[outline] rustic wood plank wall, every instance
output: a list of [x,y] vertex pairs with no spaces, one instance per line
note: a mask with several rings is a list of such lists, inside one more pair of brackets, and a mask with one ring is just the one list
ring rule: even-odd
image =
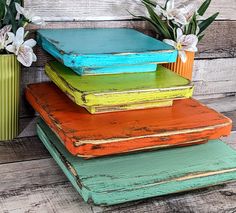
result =
[[[220,10],[220,15],[217,20],[208,30],[205,37],[199,45],[199,51],[196,55],[196,59],[194,68],[195,96],[200,98],[219,97],[231,95],[235,95],[236,91],[236,41],[235,37],[236,31],[236,0],[213,0],[208,15]],[[127,11],[131,11],[137,14],[145,13],[138,0],[79,0],[62,0],[58,1],[50,0],[43,0],[39,1],[29,0],[24,0],[25,7],[33,9],[37,14],[45,18],[47,25],[43,28],[92,28],[121,27],[134,28],[138,30],[154,36],[153,32],[150,25],[142,21],[133,19]],[[36,51],[39,60],[30,68],[24,68],[22,71],[22,93],[26,84],[36,82],[44,81],[48,80],[43,71],[43,67],[48,60],[53,58],[46,53],[37,46]],[[22,116],[27,116],[29,112],[22,95]],[[37,27],[33,26],[29,26],[33,36]]]

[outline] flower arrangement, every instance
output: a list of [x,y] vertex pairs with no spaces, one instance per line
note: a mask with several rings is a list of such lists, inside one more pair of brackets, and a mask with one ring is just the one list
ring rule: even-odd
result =
[[36,45],[36,41],[33,39],[31,39],[24,41],[28,34],[28,32],[25,32],[25,27],[30,23],[40,25],[44,24],[43,19],[36,15],[30,10],[25,9],[20,5],[21,1],[19,0],[0,0],[0,54],[16,54],[17,59],[20,63],[27,67],[31,66],[31,64],[37,60],[36,56],[34,53],[32,48]]
[[186,55],[186,51],[192,52],[196,52],[198,50],[197,47],[198,42],[204,37],[204,32],[212,23],[215,20],[219,13],[216,13],[206,19],[202,18],[208,8],[212,0],[206,0],[201,4],[202,1],[194,0],[188,1],[183,3],[175,4],[175,0],[166,0],[165,4],[166,5],[162,6],[157,3],[150,0],[142,0],[142,3],[146,8],[149,16],[136,16],[151,23],[155,30],[163,41],[169,44],[178,50],[179,57],[181,58],[182,62],[186,62],[187,58]]

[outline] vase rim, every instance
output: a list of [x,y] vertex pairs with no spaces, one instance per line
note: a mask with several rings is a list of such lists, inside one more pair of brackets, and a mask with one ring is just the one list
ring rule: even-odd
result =
[[13,54],[0,54],[0,57],[4,57],[15,56],[15,54],[11,53]]

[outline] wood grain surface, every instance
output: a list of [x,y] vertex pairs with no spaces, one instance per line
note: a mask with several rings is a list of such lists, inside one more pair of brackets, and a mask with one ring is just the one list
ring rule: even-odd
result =
[[38,134],[40,138],[58,164],[76,189],[86,202],[92,203],[96,205],[111,205],[150,197],[195,189],[226,182],[231,181],[236,179],[236,152],[219,140],[214,141],[210,141],[206,144],[178,149],[173,149],[115,157],[97,159],[88,161],[72,156],[66,149],[49,127],[41,120],[38,124],[37,128]]
[[[65,176],[48,154],[48,161],[45,160],[46,155],[40,155],[44,152],[47,152],[43,145],[38,146],[39,140],[35,137],[27,137],[31,132],[32,118],[23,119],[22,123],[25,128],[21,130],[27,136],[21,139],[18,149],[13,151],[11,144],[9,147],[9,142],[1,143],[1,148],[7,153],[11,153],[11,158],[3,154],[0,155],[0,164],[2,164],[0,171],[3,171],[4,167],[8,168],[7,173],[11,173],[12,178],[10,180],[8,175],[1,175],[1,186],[5,189],[0,191],[0,210],[7,212],[45,212],[52,213],[56,212],[63,213],[124,213],[149,212],[154,213],[158,212],[163,213],[169,213],[181,211],[186,213],[193,212],[211,212],[215,213],[222,212],[232,212],[236,208],[235,195],[236,184],[235,182],[193,191],[158,197],[151,199],[144,200],[117,205],[109,207],[97,207],[86,204],[70,183],[67,181]],[[229,111],[234,111],[236,108],[235,101],[236,97],[223,97],[225,98],[204,100],[208,105],[216,110],[224,112]],[[236,150],[236,135],[233,131],[231,135],[223,140]],[[34,181],[37,184],[26,184],[32,176],[31,171],[35,172]],[[23,168],[28,171],[26,177],[24,174],[17,171],[17,167]],[[234,112],[227,112],[227,116],[235,116]],[[55,174],[60,177],[53,182]],[[44,176],[47,177],[47,181],[42,181]],[[229,117],[235,122],[236,117]],[[35,159],[37,164],[32,161],[27,159]],[[27,152],[28,158],[23,158]],[[45,164],[50,165],[45,168]],[[36,164],[38,168],[35,170]]]
[[[98,29],[42,29],[37,32],[38,43],[41,47],[66,66],[72,68],[78,75],[89,75],[112,74],[123,73],[142,72],[142,66],[147,65],[143,67],[143,72],[153,71],[157,68],[151,64],[161,63],[176,62],[177,52],[172,46],[139,32],[139,31],[133,29],[115,28],[105,28],[101,29],[97,28]],[[133,69],[132,65],[141,66],[136,69]],[[68,42],[69,39],[76,41],[75,43]],[[117,69],[121,66],[125,66],[124,70],[123,68]],[[104,68],[106,69],[107,73],[104,73]]]
[[74,103],[59,89],[54,85],[50,83],[42,83],[28,86],[26,92],[26,96],[28,101],[47,123],[59,136],[67,148],[73,155],[77,155],[88,158],[107,155],[147,149],[168,147],[182,145],[191,145],[197,143],[201,143],[207,139],[215,139],[230,133],[231,129],[231,120],[192,99],[176,100],[173,107],[167,107],[133,111],[101,114],[95,116],[88,113],[81,107],[79,107]]
[[[144,15],[145,13],[144,7],[142,7],[139,0],[118,0],[120,1],[112,0],[97,0],[99,1],[91,0],[80,0],[79,2],[75,0],[60,1],[46,0],[42,0],[39,2],[32,0],[24,0],[24,4],[26,8],[30,8],[37,12],[35,14],[42,16],[48,21],[63,21],[86,20],[119,20],[130,19],[134,18],[127,12],[129,11],[135,14],[139,14]],[[236,8],[236,3],[234,0],[216,1],[212,1],[212,3],[207,14],[207,15],[212,14],[218,11],[220,12],[219,19],[228,20],[236,20],[235,10]],[[161,4],[166,1],[162,0],[157,2]],[[175,2],[178,3],[182,1],[178,0]],[[203,0],[199,1],[203,3]]]
[[[11,152],[12,160],[5,155],[0,155],[4,157],[5,167],[9,168],[8,173],[11,173],[13,178],[9,180],[7,175],[2,175],[1,180],[11,188],[4,187],[6,190],[0,192],[0,209],[4,212],[47,212],[51,213],[56,212],[83,213],[91,212],[128,213],[126,212],[170,213],[179,211],[188,213],[191,212],[215,213],[222,212],[234,212],[236,208],[236,182],[206,189],[193,191],[189,193],[180,193],[175,195],[167,196],[105,208],[92,207],[84,203],[81,198],[67,181],[61,171],[61,178],[55,183],[50,184],[50,177],[53,179],[58,170],[53,160],[46,162],[50,165],[46,170],[44,159],[37,162],[37,170],[35,170],[35,164],[27,161],[21,161],[27,151],[29,159],[40,158],[37,154],[44,152],[42,147],[38,147],[38,141],[33,137],[21,139],[20,149],[12,151],[12,146],[7,143],[1,144],[1,148],[6,150],[6,153]],[[228,97],[226,96],[235,94],[234,74],[235,68],[235,52],[236,45],[234,37],[236,33],[235,8],[235,1],[230,0],[224,1],[212,1],[212,4],[210,13],[217,11],[221,12],[219,21],[217,21],[207,30],[205,38],[198,44],[199,52],[196,56],[196,59],[205,59],[196,62],[194,75],[198,78],[196,88],[195,96],[202,98],[221,98],[216,100],[203,100],[216,109],[224,112],[230,110],[235,110],[235,96]],[[109,1],[95,2],[98,6],[93,8],[94,2],[90,1],[86,1],[85,8],[89,8],[86,15],[84,16],[77,12],[77,7],[70,6],[71,1],[52,1],[53,7],[47,5],[48,1],[43,1],[44,6],[41,9],[41,2],[29,0],[25,0],[25,4],[28,8],[32,8],[38,10],[44,10],[50,20],[61,20],[60,16],[69,14],[69,21],[50,21],[42,28],[112,27],[125,27],[134,28],[154,36],[148,24],[142,21],[130,20],[115,20],[114,16],[112,17],[113,21],[73,21],[75,17],[97,17],[99,13],[94,13],[94,10],[102,10],[103,15],[113,15],[113,13],[120,13],[119,10],[108,12],[100,8]],[[38,48],[36,49],[38,60],[32,68],[22,69],[22,93],[26,84],[48,80],[43,71],[45,62],[52,59]],[[16,171],[16,167],[22,167],[22,164],[26,166],[28,172],[27,174],[30,178],[32,170],[36,174],[34,181],[39,184],[33,185],[24,185],[22,174]],[[21,117],[33,115],[33,111],[22,97]],[[22,136],[35,134],[32,130],[32,124],[28,123],[22,132]],[[235,147],[235,134],[233,133],[231,137],[226,140],[233,147]],[[39,182],[43,176],[47,176],[47,181]],[[39,26],[28,26],[32,31]],[[230,112],[226,114],[231,117],[236,113]],[[76,12],[71,16],[70,7]],[[198,69],[198,64],[205,69]],[[8,160],[16,163],[7,163]],[[117,0],[114,4],[120,4]],[[27,148],[22,150],[21,146]],[[35,148],[36,151],[29,151]],[[214,73],[215,69],[219,72]],[[207,95],[203,94],[207,91]]]
[[46,65],[45,70],[46,73],[49,77],[72,101],[81,106],[86,108],[90,113],[95,114],[107,112],[123,111],[128,110],[143,109],[167,106],[172,106],[174,100],[188,98],[192,96],[193,92],[193,86],[190,81],[159,65],[157,71],[153,72],[131,73],[124,74],[106,75],[84,76],[80,76],[78,75],[70,69],[58,62],[51,62]]

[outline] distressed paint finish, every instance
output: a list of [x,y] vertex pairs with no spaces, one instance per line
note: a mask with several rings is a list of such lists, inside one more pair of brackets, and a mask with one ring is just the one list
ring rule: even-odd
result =
[[110,205],[152,197],[190,190],[224,183],[236,179],[236,152],[219,140],[213,140],[208,143],[196,146],[172,149],[112,157],[95,159],[87,161],[73,156],[68,152],[54,133],[41,120],[37,127],[38,135],[51,154],[78,192],[86,202],[92,202],[97,205]]
[[[55,29],[51,30],[47,29],[38,31],[38,42],[44,49],[68,67],[72,68],[76,72],[81,75],[88,74],[89,70],[88,68],[92,69],[92,74],[101,74],[102,68],[106,67],[106,73],[118,73],[120,70],[122,73],[126,72],[155,71],[156,67],[151,64],[142,68],[145,70],[139,69],[133,69],[132,66],[128,67],[128,65],[143,65],[151,63],[160,63],[175,62],[177,57],[177,51],[173,49],[173,47],[137,31],[132,29],[125,29],[117,28],[115,29]],[[114,66],[126,66],[124,70],[116,67],[112,68]],[[110,71],[107,67],[111,67]],[[71,41],[77,41],[75,42],[69,42]]]
[[51,62],[46,65],[45,70],[50,79],[77,104],[86,108],[91,113],[97,113],[127,110],[134,109],[151,108],[161,106],[172,106],[172,100],[192,97],[193,87],[190,81],[179,76],[173,72],[161,66],[159,68],[156,72],[109,75],[99,76],[78,76],[70,69],[58,62]]
[[124,66],[119,66],[101,67],[95,68],[85,67],[73,68],[74,71],[78,74],[83,76],[86,75],[99,75],[112,74],[131,73],[132,73],[151,72],[156,71],[158,67],[158,64],[155,63],[149,64],[136,65]]
[[57,87],[51,83],[30,84],[26,90],[26,97],[29,102],[59,137],[66,147],[72,154],[86,158],[90,158],[108,155],[124,153],[128,152],[175,146],[184,146],[202,143],[209,139],[216,139],[230,134],[232,124],[231,120],[209,108],[192,99],[177,100],[172,107],[155,108],[153,109],[92,115],[87,113],[85,109],[76,105]]

